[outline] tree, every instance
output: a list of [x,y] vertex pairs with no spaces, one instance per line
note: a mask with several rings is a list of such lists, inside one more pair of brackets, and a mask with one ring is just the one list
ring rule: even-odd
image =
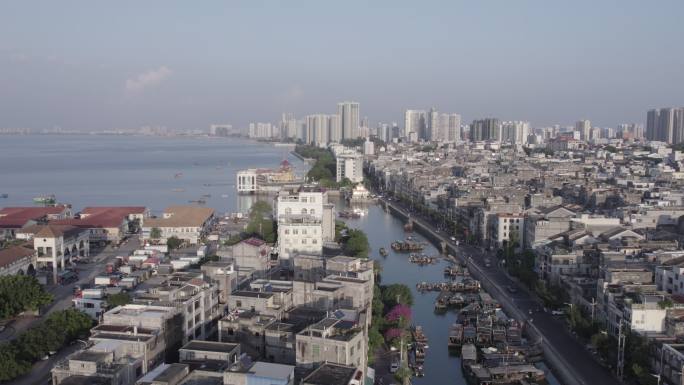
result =
[[392,284],[387,286],[382,289],[382,301],[387,308],[392,308],[397,304],[401,304],[409,306],[412,306],[413,302],[413,299],[411,291],[407,285],[401,284]]
[[124,292],[119,293],[113,294],[108,296],[107,301],[109,305],[109,306],[113,307],[125,305],[131,302],[131,298],[129,294]]
[[0,319],[9,318],[27,310],[35,310],[53,301],[53,296],[45,290],[35,277],[28,275],[15,275],[13,276],[6,276],[0,277]]
[[269,243],[275,243],[277,236],[277,224],[272,218],[272,207],[267,203],[262,201],[258,201],[250,208],[250,221],[244,231],[250,236],[255,236]]
[[167,246],[169,250],[173,250],[178,249],[180,248],[184,241],[175,236],[174,236],[167,238]]
[[350,256],[360,258],[367,258],[370,246],[366,235],[363,231],[356,229],[352,229],[348,231],[348,237],[344,242],[343,251]]
[[161,231],[159,228],[155,227],[151,229],[150,234],[150,238],[155,239],[160,239],[162,235]]

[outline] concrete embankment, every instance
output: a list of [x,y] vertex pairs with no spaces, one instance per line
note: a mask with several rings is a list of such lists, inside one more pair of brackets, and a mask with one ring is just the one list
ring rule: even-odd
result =
[[482,288],[498,301],[506,313],[526,325],[524,332],[529,341],[533,343],[540,340],[544,352],[545,360],[564,384],[569,385],[584,385],[582,380],[577,377],[571,367],[563,357],[543,336],[532,322],[528,322],[528,317],[515,305],[510,297],[501,286],[497,284],[484,272],[482,268],[472,261],[467,259],[451,244],[447,242],[447,238],[437,233],[421,219],[416,219],[391,203],[382,200],[381,204],[392,214],[406,222],[410,220],[413,226],[413,230],[423,236],[446,254],[448,259],[455,263],[465,262],[468,266],[472,276],[480,281]]

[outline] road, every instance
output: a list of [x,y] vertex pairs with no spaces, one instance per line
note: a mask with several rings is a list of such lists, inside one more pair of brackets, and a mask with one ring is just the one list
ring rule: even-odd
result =
[[[72,306],[73,286],[91,283],[95,277],[103,272],[107,263],[119,255],[130,255],[140,245],[137,237],[133,237],[123,243],[119,248],[115,249],[109,246],[90,256],[90,262],[86,264],[78,264],[79,272],[79,281],[66,285],[50,285],[46,289],[53,294],[56,299],[44,311],[43,315],[39,317],[23,317],[15,321],[9,329],[0,334],[0,340],[12,340],[29,328],[38,323],[45,317],[53,312],[66,309]],[[7,384],[11,385],[40,385],[48,383],[51,368],[60,360],[82,347],[80,343],[65,347],[45,361],[40,361],[34,364],[30,373]]]
[[[411,218],[424,227],[429,229],[458,252],[459,257],[465,257],[471,270],[475,270],[495,288],[490,294],[500,302],[511,302],[515,308],[520,309],[520,315],[541,336],[546,347],[554,352],[562,361],[564,365],[571,373],[578,383],[585,385],[595,384],[610,385],[617,385],[621,383],[612,375],[608,369],[599,364],[583,345],[570,334],[563,320],[543,311],[536,311],[544,306],[534,297],[506,274],[501,267],[493,263],[491,267],[485,267],[484,259],[488,257],[492,261],[497,261],[496,256],[486,252],[480,248],[468,245],[459,245],[437,231],[432,220],[421,217],[419,213],[411,212]],[[397,202],[385,202],[406,213],[411,211]],[[507,290],[508,285],[518,289],[516,293],[511,295]]]

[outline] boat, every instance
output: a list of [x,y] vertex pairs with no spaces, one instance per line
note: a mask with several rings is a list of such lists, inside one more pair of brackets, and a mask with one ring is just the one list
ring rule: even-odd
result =
[[211,194],[205,194],[201,196],[204,198],[211,198]]
[[38,196],[33,198],[34,203],[48,205],[55,204],[56,202],[56,198],[54,194],[50,194],[48,195],[44,195]]
[[423,344],[427,344],[428,340],[423,331],[422,326],[418,325],[412,329],[413,339],[417,342]]
[[175,173],[174,176],[175,179],[181,178],[183,175],[183,173],[181,172],[177,173]]
[[451,349],[457,348],[462,345],[463,337],[463,325],[459,323],[453,323],[449,330],[448,339],[448,347]]
[[475,345],[471,344],[464,344],[461,348],[461,362],[463,366],[475,364],[477,363],[477,349]]
[[407,252],[422,251],[425,246],[423,244],[407,240],[408,241],[396,241],[391,244],[391,248],[395,251],[400,252]]
[[9,196],[10,195],[6,193],[2,193],[1,195],[0,193],[0,198],[8,198]]
[[342,218],[357,219],[361,217],[361,214],[357,212],[353,211],[340,211],[338,214],[339,217]]
[[223,194],[222,193],[221,198],[227,198],[230,196],[227,194]]
[[386,257],[388,254],[387,250],[383,247],[382,246],[379,250],[379,254],[384,257]]

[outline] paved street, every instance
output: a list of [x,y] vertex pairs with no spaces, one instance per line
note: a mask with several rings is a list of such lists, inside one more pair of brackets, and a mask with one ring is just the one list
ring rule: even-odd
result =
[[[52,285],[47,288],[56,298],[41,317],[23,317],[13,322],[12,327],[0,334],[0,340],[11,340],[33,325],[39,322],[46,316],[55,311],[70,308],[74,285],[90,283],[99,274],[103,272],[106,264],[118,255],[129,255],[134,250],[140,247],[138,237],[133,237],[121,245],[117,250],[109,246],[90,256],[90,263],[77,265],[79,269],[79,281],[66,285]],[[30,373],[7,384],[13,385],[40,385],[48,383],[50,376],[50,370],[56,363],[81,347],[79,342],[66,347],[53,356],[46,360],[37,362]]]
[[[531,323],[545,341],[541,341],[555,351],[557,356],[561,357],[568,369],[572,370],[574,376],[580,383],[586,385],[595,384],[618,385],[618,381],[605,367],[601,366],[585,348],[570,333],[562,318],[553,316],[549,313],[536,310],[544,306],[516,282],[510,279],[496,263],[492,263],[492,267],[485,267],[484,257],[489,257],[492,262],[497,260],[496,256],[477,247],[466,245],[456,246],[455,242],[450,241],[449,237],[437,233],[440,238],[458,251],[458,257],[466,257],[472,270],[476,270],[497,289],[491,295],[500,301],[511,301]],[[410,213],[413,220],[435,232],[437,231],[431,220],[426,220],[415,213]],[[407,213],[409,209],[394,202],[386,202]],[[509,285],[518,288],[517,293],[511,294],[506,289]],[[532,309],[532,315],[528,314]]]

